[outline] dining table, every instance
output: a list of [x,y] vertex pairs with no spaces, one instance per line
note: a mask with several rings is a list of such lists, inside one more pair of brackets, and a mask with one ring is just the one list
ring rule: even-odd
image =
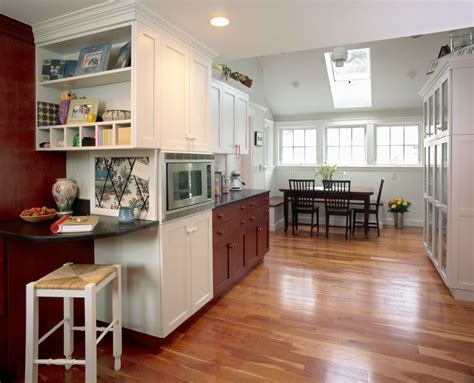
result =
[[[364,234],[367,239],[368,236],[368,230],[370,203],[371,203],[370,199],[374,192],[374,187],[351,187],[350,192],[350,200],[356,202],[362,201],[364,205]],[[288,225],[289,204],[291,200],[291,192],[294,191],[289,188],[280,188],[279,191],[283,193],[284,219],[284,223],[285,225],[284,230],[287,231]],[[317,186],[312,190],[305,191],[311,196],[320,201],[316,201],[318,202],[324,203],[325,192],[323,186]]]

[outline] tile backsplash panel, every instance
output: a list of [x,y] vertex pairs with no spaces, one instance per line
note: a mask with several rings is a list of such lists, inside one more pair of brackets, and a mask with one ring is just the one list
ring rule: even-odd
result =
[[150,162],[150,157],[95,157],[95,208],[113,210],[117,210],[121,207],[126,207],[131,206],[136,207],[143,212],[148,212],[150,208],[149,193],[149,178],[147,174]]

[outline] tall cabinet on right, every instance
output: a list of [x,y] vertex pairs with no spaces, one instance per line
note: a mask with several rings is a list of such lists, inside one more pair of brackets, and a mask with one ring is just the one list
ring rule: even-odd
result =
[[425,206],[424,229],[424,241],[426,253],[455,299],[474,301],[474,56],[449,58],[438,67],[424,86],[420,93],[423,98],[424,124],[424,202]]

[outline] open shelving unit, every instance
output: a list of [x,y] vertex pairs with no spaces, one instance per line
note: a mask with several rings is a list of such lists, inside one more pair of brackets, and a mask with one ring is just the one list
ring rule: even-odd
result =
[[[38,44],[36,48],[36,66],[37,80],[36,87],[37,101],[59,104],[61,92],[65,90],[71,90],[76,98],[90,98],[99,99],[99,108],[96,116],[102,116],[106,110],[129,110],[132,114],[132,118],[128,120],[112,121],[103,121],[90,123],[78,122],[63,125],[41,126],[37,120],[36,135],[36,151],[81,151],[103,149],[125,149],[134,147],[133,137],[134,113],[132,105],[132,74],[133,70],[131,66],[117,69],[111,69],[121,47],[132,40],[132,23],[125,23],[120,26],[102,30],[96,33],[79,34],[75,36]],[[109,60],[108,69],[103,71],[53,80],[41,81],[42,65],[44,59],[77,60],[81,49],[93,45],[101,44],[107,42],[111,44],[111,52]],[[89,145],[83,145],[85,137],[95,137]],[[49,143],[49,147],[40,147],[45,143]]]
[[[124,149],[133,147],[130,139],[128,144],[119,142],[120,129],[131,129],[131,120],[117,120],[115,121],[108,121],[92,123],[58,125],[39,127],[36,130],[37,151],[56,151],[69,150],[73,151],[101,149]],[[111,141],[107,144],[102,143],[99,138],[104,130],[111,130]],[[86,137],[95,137],[95,144],[91,146],[82,146],[82,140]],[[40,143],[49,142],[50,148],[41,148]],[[74,137],[78,134],[78,145],[74,147]],[[130,137],[130,131],[127,135]]]

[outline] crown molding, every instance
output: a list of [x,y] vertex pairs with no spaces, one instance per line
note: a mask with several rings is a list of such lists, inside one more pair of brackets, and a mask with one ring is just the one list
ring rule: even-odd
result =
[[67,39],[76,37],[86,31],[98,30],[126,24],[137,20],[151,24],[163,30],[186,43],[195,49],[201,52],[213,60],[219,53],[172,24],[165,19],[142,4],[137,0],[122,0],[117,2],[112,0],[58,17],[39,23],[33,25],[33,31],[36,44],[47,44]]

